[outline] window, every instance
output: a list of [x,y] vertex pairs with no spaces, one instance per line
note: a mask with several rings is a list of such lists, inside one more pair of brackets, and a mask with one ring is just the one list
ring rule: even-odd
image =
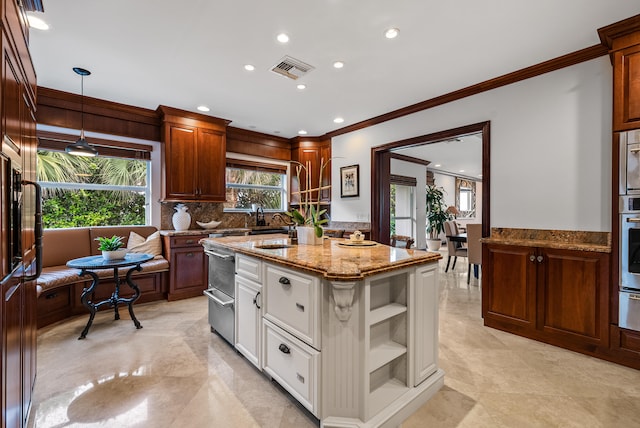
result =
[[287,180],[286,167],[278,165],[262,164],[245,161],[233,161],[228,162],[226,170],[226,201],[224,205],[225,212],[237,210],[246,211],[252,209],[252,203],[260,206],[266,211],[286,211]]
[[415,191],[417,184],[415,177],[406,177],[392,174],[390,178],[390,218],[391,222],[390,227],[390,233],[400,235],[409,236],[413,238],[415,235],[414,231],[416,226]]
[[69,155],[63,152],[56,151],[38,150],[37,179],[43,189],[43,227],[49,228],[78,227],[112,225],[136,225],[149,223],[150,214],[148,209],[150,198],[150,162],[145,160],[105,157],[88,158]]

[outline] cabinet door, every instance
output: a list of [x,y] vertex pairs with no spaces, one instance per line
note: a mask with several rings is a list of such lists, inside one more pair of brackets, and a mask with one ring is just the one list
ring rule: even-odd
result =
[[167,124],[168,128],[165,141],[166,147],[165,161],[166,165],[166,198],[173,199],[195,199],[196,195],[196,166],[195,162],[196,156],[196,139],[197,137],[196,128],[182,126],[171,124]]
[[236,276],[235,283],[235,314],[236,348],[253,364],[258,368],[262,370],[261,359],[261,304],[262,300],[261,295],[261,285]]
[[545,249],[541,254],[543,258],[540,262],[538,270],[539,282],[539,327],[547,334],[579,344],[600,344],[608,341],[608,303],[609,295],[607,254],[565,250]]
[[416,269],[414,291],[414,297],[412,307],[414,321],[412,325],[414,341],[413,351],[414,371],[414,387],[419,384],[437,370],[438,356],[438,315],[439,293],[438,264],[434,263],[424,267]]
[[226,140],[224,132],[200,128],[197,134],[198,138],[197,149],[197,175],[196,198],[202,200],[222,202],[226,201]]
[[491,244],[487,245],[488,253],[488,258],[483,264],[483,273],[484,277],[483,288],[483,316],[485,320],[485,324],[494,327],[500,327],[500,324],[516,326],[522,331],[535,330],[536,312],[536,273],[537,263],[534,252],[534,248],[526,247]]
[[614,53],[614,108],[613,131],[620,131],[640,128],[640,46],[634,46]]
[[170,289],[168,298],[171,300],[201,295],[206,288],[207,284],[205,272],[206,260],[202,247],[171,249],[171,274]]

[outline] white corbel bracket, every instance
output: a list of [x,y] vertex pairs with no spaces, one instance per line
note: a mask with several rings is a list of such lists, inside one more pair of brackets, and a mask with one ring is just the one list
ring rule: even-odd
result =
[[351,316],[354,295],[356,282],[331,282],[332,288],[332,293],[335,304],[334,308],[337,318],[341,321],[348,321]]

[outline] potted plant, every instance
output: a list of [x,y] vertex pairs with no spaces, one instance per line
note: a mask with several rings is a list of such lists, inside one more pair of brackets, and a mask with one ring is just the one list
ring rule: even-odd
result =
[[444,226],[445,222],[451,219],[451,215],[446,211],[447,207],[444,201],[444,189],[432,185],[428,185],[426,193],[427,225],[427,231],[429,235],[429,239],[427,239],[427,246],[429,250],[436,251],[440,248],[441,244],[439,236],[445,230]]
[[94,239],[99,242],[99,250],[102,251],[102,255],[105,260],[113,260],[124,259],[127,251],[126,249],[120,249],[124,246],[123,237],[114,235],[110,238],[106,237],[98,237]]
[[[326,213],[326,209],[320,209],[319,193],[323,190],[331,186],[321,186],[321,179],[323,171],[330,161],[325,162],[321,159],[318,188],[311,188],[311,166],[310,161],[305,165],[295,161],[291,161],[297,163],[296,168],[296,176],[301,189],[297,192],[300,198],[300,207],[284,213],[290,217],[297,226],[298,242],[301,244],[307,244],[318,245],[323,243],[323,230],[322,225],[328,223],[327,219],[321,217]],[[300,173],[304,169],[306,177],[304,185],[300,181]],[[311,196],[312,192],[317,192],[318,196],[317,201],[311,201]]]

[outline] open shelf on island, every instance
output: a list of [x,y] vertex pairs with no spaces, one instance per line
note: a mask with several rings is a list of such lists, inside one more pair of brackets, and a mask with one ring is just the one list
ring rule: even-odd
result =
[[370,393],[369,408],[372,409],[380,409],[385,407],[409,389],[406,384],[397,379],[392,378]]
[[369,371],[372,372],[406,353],[407,347],[391,341],[378,345],[371,349],[369,361]]
[[373,325],[400,314],[404,313],[408,310],[405,305],[397,303],[392,303],[375,309],[370,312],[370,325]]

